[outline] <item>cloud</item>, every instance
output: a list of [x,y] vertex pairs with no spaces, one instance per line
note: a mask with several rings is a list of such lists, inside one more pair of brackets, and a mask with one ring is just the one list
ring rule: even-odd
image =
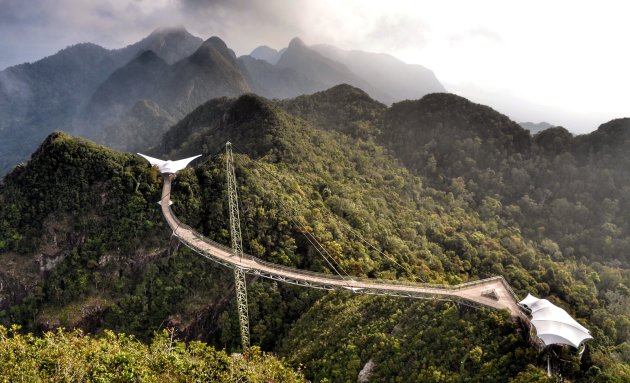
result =
[[348,48],[361,49],[384,50],[409,46],[419,47],[426,44],[426,24],[417,17],[406,14],[403,9],[392,9],[380,2],[352,0],[342,2],[329,0],[268,0],[264,1],[242,0],[181,0],[180,7],[190,29],[206,36],[217,34],[238,52],[247,53],[258,45],[264,44],[277,48],[285,47],[292,37],[300,37],[308,44],[326,43]]
[[393,11],[377,2],[351,0],[346,2],[337,2],[330,0],[268,0],[264,1],[244,0],[104,0],[96,2],[80,0],[0,0],[0,50],[8,53],[0,58],[0,69],[10,64],[34,60],[53,53],[70,45],[88,41],[110,48],[118,48],[137,41],[160,26],[184,25],[192,33],[205,39],[213,35],[221,38],[239,54],[246,54],[259,45],[264,44],[278,48],[285,47],[292,37],[300,37],[309,44],[324,43],[334,44],[349,48],[385,50],[407,46],[419,47],[426,43],[425,26],[418,18],[411,17],[398,10]]
[[[629,6],[625,3],[606,0],[597,4],[562,1],[549,3],[538,0],[525,4],[493,0],[481,3],[465,1],[440,2],[428,0],[178,0],[0,0],[0,71],[9,65],[34,61],[79,42],[92,42],[108,48],[119,48],[138,41],[161,26],[183,25],[192,33],[205,39],[211,36],[219,36],[238,54],[246,54],[262,43],[275,48],[286,47],[291,38],[299,36],[308,44],[326,43],[343,48],[389,53],[409,62],[427,65],[441,80],[455,83],[471,81],[486,89],[505,88],[524,98],[566,109],[612,112],[617,116],[626,115],[625,97],[630,81],[626,73],[630,63],[624,38],[630,33],[630,25],[626,21]],[[532,27],[534,19],[536,25],[555,25],[552,29]],[[577,78],[582,92],[574,91]],[[571,9],[571,17],[567,17],[566,9]]]
[[412,46],[418,48],[426,45],[428,41],[427,37],[429,29],[427,25],[417,18],[412,17],[408,15],[387,15],[379,17],[371,31],[365,36],[365,40],[370,41],[377,49],[384,50],[392,50],[403,49]]
[[481,40],[487,42],[499,44],[503,43],[503,39],[500,34],[490,29],[482,27],[475,27],[467,30],[463,33],[460,33],[451,35],[446,39],[452,44],[459,44],[468,42],[472,40]]
[[179,4],[181,13],[186,21],[186,26],[192,31],[206,38],[212,35],[218,36],[225,40],[228,45],[240,54],[246,54],[259,45],[264,44],[278,48],[285,47],[292,37],[299,36],[304,37],[308,41],[309,24],[304,21],[312,12],[315,2],[302,0],[291,1],[275,0],[260,1],[242,0],[213,0],[209,1],[195,0],[181,0]]
[[110,48],[122,47],[147,35],[154,29],[164,24],[170,25],[184,21],[176,1],[164,0],[160,1],[118,0],[108,0],[96,2],[77,0],[59,0],[55,1],[41,0],[0,0],[0,51],[4,52],[0,59],[0,70],[9,65],[35,60],[54,53],[68,46],[83,42],[92,42]]
[[271,24],[279,24],[282,28],[293,24],[299,14],[300,9],[308,6],[308,2],[301,0],[290,1],[278,0],[257,1],[249,0],[180,0],[180,5],[185,15],[195,18],[209,18],[214,22],[232,23],[241,19],[249,19],[258,25]]

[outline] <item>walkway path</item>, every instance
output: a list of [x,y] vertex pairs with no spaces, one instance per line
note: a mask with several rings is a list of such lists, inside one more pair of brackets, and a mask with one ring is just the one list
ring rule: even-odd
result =
[[467,304],[480,305],[498,309],[507,309],[513,317],[523,317],[523,313],[517,303],[518,299],[505,279],[500,276],[452,286],[422,284],[406,281],[382,280],[354,277],[341,277],[329,274],[306,271],[282,266],[266,262],[249,255],[239,258],[233,255],[231,249],[208,239],[178,220],[170,207],[170,193],[173,174],[163,174],[164,182],[161,203],[162,212],[168,224],[180,241],[196,252],[214,261],[231,268],[240,268],[249,274],[258,275],[275,280],[313,288],[328,289],[345,289],[358,293],[460,301]]

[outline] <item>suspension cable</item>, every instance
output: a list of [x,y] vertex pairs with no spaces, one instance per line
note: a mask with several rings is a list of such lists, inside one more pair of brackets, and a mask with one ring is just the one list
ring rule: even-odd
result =
[[[300,231],[306,238],[313,247],[339,276],[340,277],[345,280],[344,276],[338,271],[340,270],[350,279],[350,275],[345,271],[341,265],[315,237],[313,234],[308,232],[302,224],[298,222],[292,214],[288,214],[289,218],[300,230]],[[288,212],[292,209],[287,206],[281,198],[276,199]],[[279,179],[263,167],[265,171],[277,180]],[[328,256],[324,255],[321,250],[323,250]],[[338,266],[336,268],[332,263],[336,264]],[[234,144],[231,145],[235,148]],[[311,237],[309,238],[308,233]]]
[[[312,239],[327,255],[337,266],[346,276],[350,278],[350,276],[335,259],[314,235],[314,234],[310,232],[301,224],[294,218],[292,216],[291,220],[299,227],[302,234],[312,243],[308,236],[310,235]],[[316,246],[314,246],[317,251],[326,259],[326,258]],[[343,278],[343,276],[337,271],[338,275]],[[330,266],[334,269],[332,265]]]
[[[387,259],[391,261],[402,270],[409,274],[410,276],[414,275],[409,269],[403,266],[394,258],[390,255],[388,255],[376,247],[366,240],[346,222],[344,220],[340,220],[345,227],[351,232],[359,239]],[[301,194],[295,188],[281,180],[281,179],[272,173],[263,166],[259,167],[265,172],[297,194]],[[234,148],[242,154],[246,153],[238,147],[232,144]],[[324,214],[331,214],[331,213],[324,209]]]
[[[307,240],[313,247],[326,261],[333,270],[344,280],[345,280],[344,276],[339,272],[324,254],[320,251],[315,243],[311,240],[307,234],[308,233],[302,233],[305,237]],[[313,240],[321,247],[321,245],[313,236]],[[333,262],[337,263],[334,259],[334,258],[330,257],[332,258]],[[322,247],[323,250],[327,252],[325,248]],[[344,274],[349,277],[345,272],[344,270]]]

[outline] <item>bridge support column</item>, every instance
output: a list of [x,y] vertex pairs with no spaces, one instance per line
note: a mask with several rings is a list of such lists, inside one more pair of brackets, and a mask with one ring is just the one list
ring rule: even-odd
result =
[[[228,185],[228,196],[230,219],[230,225],[233,255],[241,260],[243,255],[242,240],[242,236],[240,223],[238,197],[235,173],[233,163],[233,159],[231,143],[227,141],[226,148],[226,169]],[[235,267],[235,281],[242,347],[244,352],[249,346],[249,327],[245,273],[242,268]]]
[[247,295],[245,273],[241,268],[235,268],[234,271],[236,290],[239,319],[242,346],[244,352],[249,346],[249,325],[248,316]]

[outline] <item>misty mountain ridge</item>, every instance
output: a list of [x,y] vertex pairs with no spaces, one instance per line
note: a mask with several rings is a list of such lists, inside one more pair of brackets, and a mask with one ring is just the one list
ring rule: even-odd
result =
[[99,131],[103,125],[114,122],[130,109],[137,100],[151,97],[154,91],[155,83],[164,76],[170,65],[152,50],[148,50],[141,53],[129,62],[112,73],[96,90],[83,112],[82,121],[76,122],[80,127],[75,133],[88,134],[93,131]]
[[[205,41],[191,34],[183,27],[158,28],[139,42],[117,49],[110,50],[88,43],[72,46],[32,64],[23,64],[0,71],[0,132],[4,132],[8,145],[0,146],[0,174],[4,173],[34,150],[38,142],[54,129],[69,131],[122,150],[140,150],[143,144],[137,140],[116,140],[111,133],[136,126],[141,128],[143,137],[150,121],[156,123],[156,136],[164,132],[166,121],[177,121],[207,100],[218,96],[236,96],[251,91],[269,98],[289,98],[321,91],[342,83],[347,83],[365,90],[373,97],[385,103],[402,100],[409,95],[408,90],[391,86],[380,90],[376,78],[390,78],[394,75],[364,71],[359,75],[342,63],[328,57],[307,46],[298,38],[292,40],[287,48],[277,51],[268,47],[257,48],[253,55],[238,57],[219,37],[212,37]],[[437,86],[418,84],[418,97],[424,92],[443,89],[436,79],[429,79]],[[133,131],[122,136],[133,136]]]
[[525,129],[529,130],[531,134],[536,134],[550,128],[556,126],[546,122],[532,123],[534,122],[519,122],[519,125]]
[[361,88],[367,92],[374,98],[386,104],[407,99],[416,99],[433,92],[444,92],[445,88],[441,85],[431,70],[419,65],[407,64],[389,55],[358,51],[345,51],[329,45],[321,45],[307,46],[300,38],[293,38],[287,47],[278,51],[266,46],[257,47],[250,53],[250,57],[265,61],[275,67],[292,69],[310,84],[299,93],[290,95],[291,97],[323,90],[340,83],[346,83]]
[[138,149],[138,150],[157,145],[160,141],[161,137],[161,132],[165,132],[178,121],[173,116],[153,101],[147,99],[143,99],[136,102],[133,107],[113,123],[107,125],[102,129],[97,137],[98,142],[107,142],[111,148],[126,148],[129,150]]
[[311,48],[324,56],[341,63],[362,78],[368,79],[373,86],[390,95],[391,100],[378,100],[387,104],[408,99],[418,99],[429,93],[447,92],[430,69],[417,64],[408,64],[388,54],[366,52],[357,50],[343,50],[330,45],[315,45]]
[[[369,96],[385,104],[411,99],[419,99],[426,94],[445,90],[432,71],[419,65],[406,64],[388,55],[338,49],[327,45],[308,46],[298,38],[292,39],[287,48],[279,50],[261,46],[248,55],[239,57],[217,36],[204,41],[190,34],[182,27],[158,29],[140,41],[118,50],[108,50],[93,44],[82,44],[68,48],[35,63],[12,67],[0,72],[0,132],[4,132],[8,145],[0,146],[0,175],[26,158],[44,136],[54,128],[69,131],[121,150],[137,151],[155,144],[157,139],[143,140],[116,139],[115,131],[122,137],[132,137],[136,126],[138,136],[159,137],[168,127],[169,123],[179,120],[209,99],[224,96],[232,97],[251,92],[273,99],[285,99],[318,92],[343,83],[363,89]],[[147,130],[154,123],[154,135],[148,134]]]
[[256,59],[263,60],[271,64],[271,65],[275,65],[286,48],[279,51],[265,45],[263,45],[254,49],[249,55],[251,57]]
[[74,121],[87,105],[98,88],[114,71],[148,49],[161,53],[165,61],[175,61],[192,54],[203,41],[181,28],[158,30],[137,43],[118,49],[109,50],[92,43],[83,43],[68,47],[55,54],[35,62],[13,66],[0,71],[0,131],[3,135],[4,142],[0,147],[0,174],[4,174],[13,166],[26,158],[49,133],[55,129],[60,130],[72,131]]
[[[248,92],[249,88],[239,71],[236,56],[219,38],[212,37],[200,45],[191,55],[169,65],[151,50],[145,51],[112,74],[96,91],[80,120],[74,123],[81,135],[92,138],[116,148],[131,150],[139,150],[156,144],[159,137],[169,126],[201,103],[209,99],[222,96],[235,96]],[[144,139],[130,139],[135,134]],[[153,132],[147,131],[153,125]]]
[[265,97],[282,99],[293,97],[297,95],[304,94],[305,89],[313,89],[312,81],[303,75],[290,68],[279,68],[264,60],[254,58],[250,56],[242,56],[237,59],[242,72],[251,88],[252,92]]
[[149,50],[154,52],[161,58],[169,64],[172,64],[191,54],[203,43],[202,39],[191,34],[182,26],[177,27],[168,27],[158,28],[147,37],[139,42],[131,45],[126,48],[135,51],[145,51]]
[[239,69],[234,52],[228,48],[224,42],[217,37],[212,37],[207,40],[191,55],[173,64],[163,80],[156,87],[155,99],[160,105],[178,119],[182,118],[200,104],[212,98],[223,96],[236,96],[248,92],[250,89]]

